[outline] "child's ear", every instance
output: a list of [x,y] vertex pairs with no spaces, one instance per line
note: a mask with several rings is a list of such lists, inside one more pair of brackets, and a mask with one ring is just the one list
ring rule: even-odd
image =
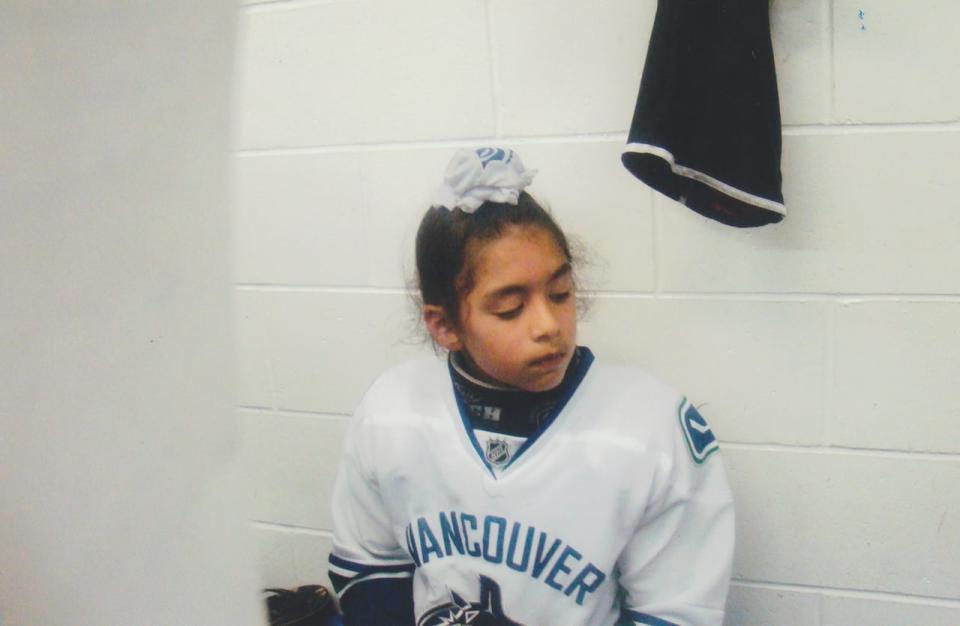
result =
[[425,304],[422,309],[422,316],[427,329],[434,341],[441,347],[449,351],[458,351],[462,346],[459,334],[444,310],[441,306],[437,305]]

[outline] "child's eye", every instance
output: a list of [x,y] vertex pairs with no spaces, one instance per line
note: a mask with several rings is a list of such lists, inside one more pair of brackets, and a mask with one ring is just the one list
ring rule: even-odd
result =
[[550,295],[551,300],[557,303],[561,303],[566,301],[571,295],[571,291],[564,291],[566,292],[555,293]]
[[522,305],[515,308],[505,311],[495,312],[494,315],[499,318],[504,320],[508,320],[516,318],[520,313],[522,309]]

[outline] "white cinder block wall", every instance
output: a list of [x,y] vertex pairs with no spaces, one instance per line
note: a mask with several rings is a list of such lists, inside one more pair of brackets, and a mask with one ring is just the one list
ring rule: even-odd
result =
[[772,25],[784,122],[783,186],[789,213],[783,224],[743,232],[714,223],[654,194],[619,165],[655,10],[655,0],[349,0],[249,3],[242,13],[236,203],[236,281],[241,369],[240,398],[253,519],[267,585],[324,582],[331,528],[328,501],[345,422],[369,381],[386,365],[429,349],[417,340],[408,294],[413,232],[454,148],[501,143],[519,150],[528,166],[541,169],[532,190],[589,252],[584,278],[593,306],[580,335],[602,358],[645,366],[691,394],[719,432],[737,501],[739,538],[728,623],[732,626],[956,626],[960,621],[960,333],[960,210],[954,169],[960,164],[960,44],[955,31],[960,5],[946,0],[927,0],[920,5],[888,0],[773,0]]

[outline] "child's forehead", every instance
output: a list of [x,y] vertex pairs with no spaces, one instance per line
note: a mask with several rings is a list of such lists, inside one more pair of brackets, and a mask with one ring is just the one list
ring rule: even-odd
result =
[[521,280],[525,278],[534,279],[543,274],[552,275],[568,263],[561,247],[549,231],[539,226],[510,226],[495,239],[484,242],[473,251],[473,269],[478,280]]

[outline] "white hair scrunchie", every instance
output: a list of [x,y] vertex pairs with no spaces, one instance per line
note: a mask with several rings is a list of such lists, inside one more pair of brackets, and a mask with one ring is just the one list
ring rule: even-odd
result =
[[518,155],[510,149],[496,148],[480,148],[475,150],[461,149],[456,152],[447,167],[444,177],[444,184],[435,192],[431,208],[444,207],[451,210],[458,208],[467,213],[472,213],[486,201],[507,203],[517,205],[520,192],[530,184],[537,171],[525,169]]

